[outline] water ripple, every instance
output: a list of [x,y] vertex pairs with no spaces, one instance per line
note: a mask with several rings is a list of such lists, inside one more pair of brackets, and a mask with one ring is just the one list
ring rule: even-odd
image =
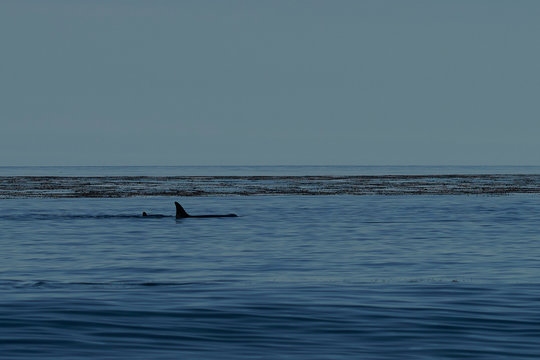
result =
[[35,176],[0,176],[0,198],[121,198],[139,196],[172,196],[177,197],[219,195],[282,195],[286,194],[303,195],[330,195],[351,194],[356,195],[451,194],[485,194],[540,193],[540,175],[524,174],[506,174],[470,175],[393,175],[371,176],[180,176],[176,177],[166,176],[109,176],[87,177]]

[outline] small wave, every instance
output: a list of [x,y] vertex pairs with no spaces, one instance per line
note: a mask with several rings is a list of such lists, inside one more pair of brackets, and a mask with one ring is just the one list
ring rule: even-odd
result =
[[361,176],[183,176],[175,177],[161,176],[153,177],[138,176],[66,177],[42,176],[38,177],[26,176],[0,176],[0,198],[116,198],[160,196],[182,197],[197,196],[264,195],[338,195],[342,194],[355,195],[411,195],[482,194],[501,195],[513,193],[540,193],[540,175],[524,174],[490,174],[476,175],[459,174],[455,175],[401,175]]
[[130,282],[132,281],[125,282],[121,281],[119,282],[77,282],[69,283],[69,285],[94,286],[114,287],[119,286],[123,287],[128,286],[139,287],[159,287],[180,286],[198,285],[201,283],[191,282],[147,282],[149,281],[141,282]]
[[144,217],[140,214],[141,215],[127,214],[100,214],[96,215],[84,214],[69,214],[69,215],[49,213],[48,214],[40,213],[29,213],[25,214],[20,214],[0,215],[0,220],[23,221],[54,220],[58,220],[101,219],[131,219],[174,218],[174,215],[155,215]]
[[230,282],[230,280],[218,280],[202,282],[194,282],[156,281],[139,281],[135,280],[127,281],[82,281],[66,282],[47,280],[33,280],[29,281],[23,280],[0,280],[0,289],[42,288],[45,289],[49,288],[53,289],[79,287],[119,288],[140,287],[173,287],[192,286],[213,284]]

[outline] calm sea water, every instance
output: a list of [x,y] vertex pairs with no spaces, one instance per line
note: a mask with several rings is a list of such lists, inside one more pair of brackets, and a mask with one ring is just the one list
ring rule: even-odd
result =
[[[536,359],[540,357],[540,197],[536,194],[514,194],[505,196],[429,195],[311,196],[287,195],[256,196],[156,197],[54,199],[50,198],[16,198],[0,200],[0,359],[278,359]],[[192,214],[237,213],[239,218],[192,218],[177,220],[172,216],[176,199]],[[139,215],[144,211],[171,217],[144,218]],[[79,176],[111,175],[98,172]]]

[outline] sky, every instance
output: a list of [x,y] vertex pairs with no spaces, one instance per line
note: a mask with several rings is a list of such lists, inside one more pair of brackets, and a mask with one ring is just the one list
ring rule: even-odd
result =
[[78,0],[4,0],[0,2],[0,166],[123,165],[540,165],[540,1],[532,0],[425,0],[340,0],[196,1]]

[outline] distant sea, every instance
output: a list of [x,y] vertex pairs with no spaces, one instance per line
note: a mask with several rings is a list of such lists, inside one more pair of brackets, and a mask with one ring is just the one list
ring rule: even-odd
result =
[[[0,359],[462,359],[540,359],[540,167],[447,167],[337,166],[189,167],[0,167]],[[237,213],[238,218],[197,218],[175,219],[173,201],[179,201],[191,214]],[[142,217],[142,211],[163,217]]]

